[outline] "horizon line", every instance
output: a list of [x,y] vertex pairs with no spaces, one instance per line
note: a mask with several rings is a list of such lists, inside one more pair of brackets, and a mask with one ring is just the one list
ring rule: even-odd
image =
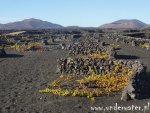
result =
[[[145,23],[146,22],[139,20],[141,19],[118,19],[110,22],[106,22],[101,24],[97,26],[87,26],[73,25],[63,25],[59,23],[55,22],[48,21],[47,19],[43,20],[45,19],[41,19],[32,17],[30,18],[18,19],[12,18],[14,19],[9,20],[9,22],[0,22],[0,24],[5,25],[5,24],[9,24],[17,22],[22,22],[20,21],[28,20],[32,19],[39,20],[52,23],[55,24],[62,25],[60,26],[67,27],[92,27],[90,28],[95,27],[93,28],[98,27],[99,27],[105,24],[109,24],[116,21],[123,20],[136,20],[140,21],[148,25],[150,25],[150,24]],[[0,21],[4,19],[6,18],[0,18]],[[6,21],[8,19],[7,17]],[[12,21],[11,22],[11,20],[12,20]]]

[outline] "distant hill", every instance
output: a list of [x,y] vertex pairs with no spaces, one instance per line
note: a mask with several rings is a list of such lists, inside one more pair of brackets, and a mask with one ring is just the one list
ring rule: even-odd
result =
[[150,25],[146,25],[148,26],[145,26],[141,29],[150,29]]
[[121,19],[123,20],[119,20],[111,23],[105,24],[99,27],[100,28],[104,28],[108,29],[106,28],[119,29],[121,28],[126,29],[139,29],[144,27],[148,25],[146,24],[145,23],[140,21],[136,19],[129,20],[125,19]]
[[81,28],[80,26],[66,26],[66,28],[74,29]]
[[[0,22],[0,30],[18,29],[20,30],[21,29],[43,29],[58,28],[76,29],[83,28],[96,28],[94,27],[86,27],[74,26],[70,26],[64,27],[58,24],[53,23],[37,19],[32,18],[30,19],[26,19],[22,21],[12,22],[13,23],[1,24]],[[143,22],[140,21],[135,19],[130,20],[124,19],[120,20],[110,23],[106,24],[105,24],[97,28],[105,29],[109,28],[116,29],[121,29],[119,28],[128,29],[135,29],[146,28],[149,26]]]
[[0,29],[42,29],[57,28],[62,28],[63,26],[49,22],[40,20],[38,19],[30,18],[32,19],[26,19],[22,21],[15,22],[6,24],[0,24]]

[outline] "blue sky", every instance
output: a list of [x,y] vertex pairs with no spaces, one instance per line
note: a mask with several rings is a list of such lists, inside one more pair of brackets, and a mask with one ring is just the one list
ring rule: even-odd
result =
[[6,23],[11,22],[18,21],[29,18],[35,18],[40,19],[51,22],[63,25],[64,26],[76,25],[79,26],[94,26],[92,27],[98,26],[102,24],[111,22],[116,20],[123,19],[138,19],[146,23],[150,24],[150,0],[0,0],[0,23]]

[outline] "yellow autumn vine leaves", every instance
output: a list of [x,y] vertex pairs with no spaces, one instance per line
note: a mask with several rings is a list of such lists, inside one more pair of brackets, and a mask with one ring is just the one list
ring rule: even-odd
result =
[[30,42],[26,45],[22,45],[18,44],[17,43],[9,47],[12,49],[14,49],[18,51],[23,51],[28,50],[26,49],[33,46],[37,46],[42,47],[42,45],[38,42]]
[[113,72],[105,74],[100,74],[98,75],[93,72],[95,71],[90,70],[90,75],[88,76],[80,75],[74,76],[76,75],[62,75],[57,79],[52,82],[49,86],[50,87],[43,90],[40,90],[40,92],[51,93],[56,94],[62,96],[84,96],[91,99],[92,100],[94,100],[94,97],[105,95],[111,95],[117,92],[120,92],[128,83],[128,81],[130,77],[132,74],[132,69],[127,69],[129,68],[123,67],[120,71],[120,73],[117,73],[118,68],[120,64],[117,61],[115,64],[115,68],[113,71]]
[[147,43],[142,44],[140,45],[141,47],[146,49],[149,48],[149,44]]
[[106,59],[109,58],[109,54],[106,52],[102,52],[104,53],[96,53],[85,55],[79,55],[79,57],[84,58],[101,58],[102,60],[102,58]]

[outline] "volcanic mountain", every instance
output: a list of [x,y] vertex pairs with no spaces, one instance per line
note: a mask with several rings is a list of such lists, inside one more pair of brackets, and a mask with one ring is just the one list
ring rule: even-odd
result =
[[148,25],[146,24],[145,23],[140,21],[136,19],[129,20],[125,19],[121,19],[123,20],[119,20],[111,23],[105,24],[99,27],[101,28],[108,29],[106,28],[118,29],[122,29],[120,28],[127,29],[139,29],[144,27]]
[[57,28],[62,28],[63,26],[49,22],[40,20],[38,19],[30,18],[32,19],[26,19],[22,21],[15,22],[6,24],[0,24],[0,29],[42,29]]

